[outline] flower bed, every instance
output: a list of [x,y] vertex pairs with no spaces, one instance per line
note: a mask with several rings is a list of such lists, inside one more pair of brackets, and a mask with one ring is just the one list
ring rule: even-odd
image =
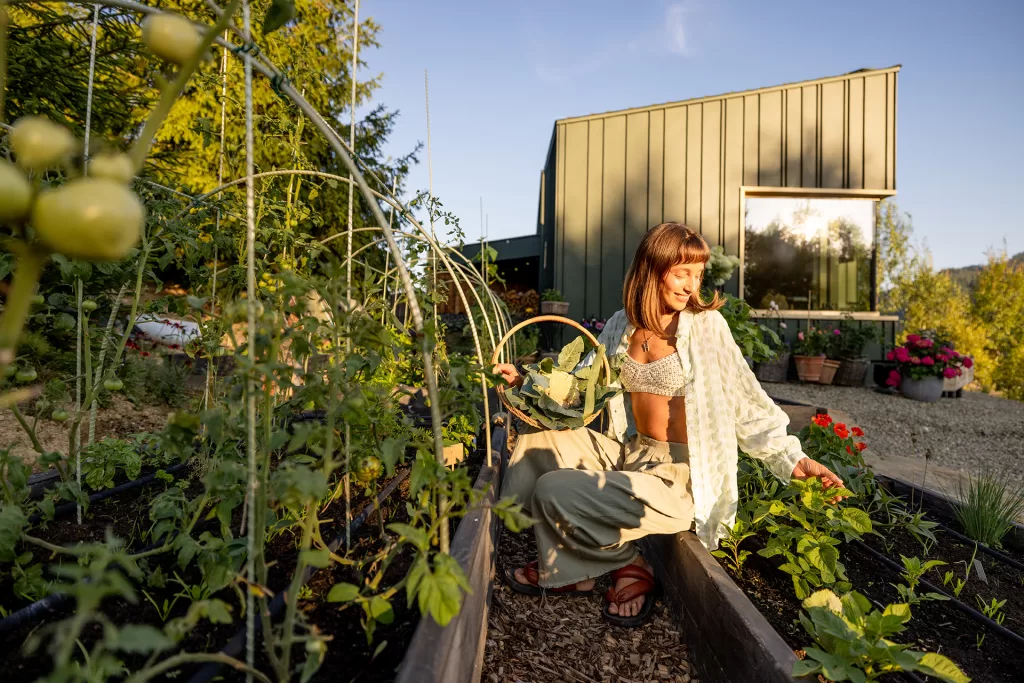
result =
[[[800,435],[807,454],[830,467],[844,479],[849,497],[838,503],[827,501],[814,480],[783,486],[771,478],[760,463],[743,457],[740,476],[741,508],[737,523],[715,554],[737,584],[794,651],[807,659],[795,665],[794,673],[820,673],[830,680],[883,680],[909,668],[940,680],[1019,681],[1019,670],[1013,657],[1024,641],[1024,600],[1019,598],[1024,572],[988,555],[974,554],[971,546],[940,532],[926,512],[908,506],[882,489],[860,456],[859,431],[820,415]],[[879,649],[881,634],[891,644]],[[954,599],[937,599],[940,590]],[[1024,558],[1008,550],[1018,561]]]

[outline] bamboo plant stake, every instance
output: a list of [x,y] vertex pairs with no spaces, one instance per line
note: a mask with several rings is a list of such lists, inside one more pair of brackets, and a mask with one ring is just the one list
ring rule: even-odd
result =
[[[350,181],[348,187],[346,266],[346,299],[345,303],[346,315],[346,353],[350,356],[353,350],[350,332],[350,318],[352,311],[352,250],[354,183]],[[359,15],[359,0],[355,0],[354,7],[352,42],[352,64],[350,74],[351,88],[349,146],[354,158],[355,129],[356,119],[355,113],[357,89]],[[343,476],[345,502],[346,552],[351,549],[351,503],[350,484],[351,462],[351,433],[350,426],[346,420],[344,431],[344,449],[345,471]]]
[[[258,486],[256,451],[256,391],[255,372],[256,352],[255,222],[253,102],[252,79],[252,56],[248,49],[243,56],[245,97],[244,101],[246,174],[246,273],[248,305],[247,309],[247,348],[251,367],[246,384],[246,407],[248,478],[247,541],[246,576],[250,584],[246,591],[246,663],[250,669],[255,667],[255,601],[254,586],[256,575],[255,561],[257,541],[256,514],[257,500]],[[252,43],[249,0],[242,0],[244,38],[248,46]],[[251,683],[253,677],[247,672],[246,677],[247,683]]]

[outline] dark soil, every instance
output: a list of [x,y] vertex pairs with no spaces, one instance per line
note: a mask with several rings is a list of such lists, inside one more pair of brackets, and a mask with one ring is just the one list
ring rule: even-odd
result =
[[[906,630],[893,638],[896,642],[912,644],[915,649],[939,652],[954,661],[972,680],[992,683],[1024,681],[1024,673],[1016,660],[1020,653],[1017,646],[943,601],[926,601],[912,607],[913,617]],[[730,569],[726,569],[759,610],[793,649],[797,650],[811,643],[810,637],[796,620],[800,610],[800,603],[796,598],[790,576],[778,570],[773,562],[755,554],[750,556],[740,576]],[[973,570],[971,578],[960,597],[976,609],[973,590],[986,598],[1007,599],[1005,626],[1020,633],[1024,618],[1020,573],[979,552],[989,583],[984,585]],[[879,609],[901,600],[893,585],[903,581],[898,573],[879,563],[864,551],[844,543],[839,550],[853,588],[870,599]],[[943,574],[950,569],[962,577],[964,566],[955,562],[970,560],[971,551],[947,535],[925,558],[922,546],[908,533],[900,529],[886,533],[885,542],[877,537],[869,537],[868,544],[900,563],[900,555],[947,561],[950,565],[930,571],[925,578],[942,587]],[[977,647],[976,636],[985,635],[981,648]],[[928,591],[919,586],[918,594]],[[756,544],[746,549],[755,550]]]

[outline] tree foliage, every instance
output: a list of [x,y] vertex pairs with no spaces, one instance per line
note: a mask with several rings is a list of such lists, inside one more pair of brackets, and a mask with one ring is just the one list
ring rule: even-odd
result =
[[878,226],[878,269],[879,307],[882,312],[902,314],[905,330],[899,341],[908,333],[931,328],[952,341],[958,350],[975,358],[975,378],[986,391],[999,391],[1012,398],[1024,401],[1024,306],[1024,266],[1008,258],[1006,252],[990,252],[987,263],[980,268],[973,292],[968,292],[947,272],[934,270],[928,248],[914,244],[910,215],[901,214],[893,202],[885,202],[879,207]]

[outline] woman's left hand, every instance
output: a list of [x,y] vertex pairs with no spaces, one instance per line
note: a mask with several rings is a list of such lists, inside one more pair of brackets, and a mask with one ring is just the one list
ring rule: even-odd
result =
[[[821,464],[807,457],[803,457],[795,466],[792,475],[793,478],[802,480],[814,477],[819,478],[822,482],[824,489],[839,488],[844,488],[844,483],[839,477],[828,468]],[[836,496],[828,502],[835,504],[847,496]]]

